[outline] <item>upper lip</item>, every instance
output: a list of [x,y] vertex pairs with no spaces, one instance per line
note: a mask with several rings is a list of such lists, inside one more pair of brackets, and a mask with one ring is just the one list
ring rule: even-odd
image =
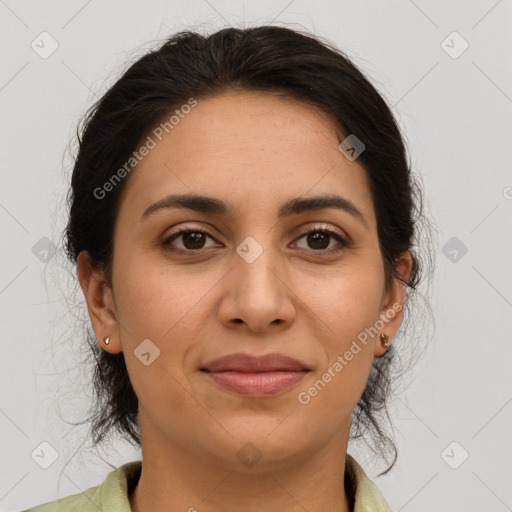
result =
[[212,372],[232,371],[245,372],[291,371],[299,371],[310,370],[303,363],[287,356],[277,353],[268,354],[261,356],[257,356],[241,353],[237,353],[217,358],[200,369]]

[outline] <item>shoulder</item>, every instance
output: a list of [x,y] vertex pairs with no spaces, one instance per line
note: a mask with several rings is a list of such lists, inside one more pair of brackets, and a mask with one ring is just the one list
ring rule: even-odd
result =
[[88,489],[82,493],[73,495],[33,507],[22,512],[55,512],[59,511],[74,512],[82,511],[87,512],[94,510],[98,510],[99,497],[102,484]]
[[141,460],[126,463],[110,472],[103,483],[97,486],[88,489],[80,493],[63,498],[28,509],[22,512],[98,512],[99,509],[103,512],[130,512],[130,508],[128,496],[130,491],[136,484],[140,475],[142,464]]
[[393,512],[377,487],[368,477],[363,469],[356,460],[347,453],[346,458],[346,468],[347,480],[351,488],[353,503],[353,512]]
[[[25,510],[24,512],[96,512],[100,510],[104,512],[130,512],[130,508],[128,496],[130,491],[134,488],[140,476],[142,460],[127,463],[110,472],[102,484],[88,489],[83,492]],[[363,469],[348,453],[346,459],[346,475],[353,501],[353,512],[393,512],[376,486],[367,476]]]

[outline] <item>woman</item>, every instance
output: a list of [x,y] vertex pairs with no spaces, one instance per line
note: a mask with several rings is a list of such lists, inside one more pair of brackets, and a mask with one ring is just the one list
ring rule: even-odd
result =
[[69,222],[66,231],[68,256],[75,262],[95,336],[88,340],[97,360],[94,381],[98,408],[91,420],[95,444],[115,430],[142,447],[142,461],[132,461],[111,472],[103,483],[80,494],[31,509],[38,512],[56,510],[149,511],[294,510],[388,511],[386,500],[347,450],[349,438],[373,433],[384,453],[392,444],[379,421],[389,392],[393,343],[404,316],[410,291],[417,289],[421,267],[412,247],[416,228],[414,186],[403,141],[393,115],[378,92],[342,52],[312,36],[284,28],[265,26],[246,29],[225,29],[206,37],[190,32],[179,33],[132,65],[90,111],[84,124],[73,172]]

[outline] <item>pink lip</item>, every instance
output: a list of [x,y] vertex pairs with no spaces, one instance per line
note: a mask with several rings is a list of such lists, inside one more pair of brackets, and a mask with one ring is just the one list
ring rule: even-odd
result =
[[254,397],[263,397],[276,395],[293,386],[299,382],[307,372],[307,370],[300,371],[281,371],[261,372],[251,373],[230,371],[218,372],[204,372],[218,384],[228,390],[243,396]]
[[309,370],[306,366],[298,361],[283,355],[275,353],[258,357],[245,354],[234,354],[217,359],[200,369],[220,386],[228,390],[243,396],[260,397],[273,396],[297,384]]
[[296,360],[278,353],[272,353],[261,356],[254,356],[249,354],[237,353],[221,357],[205,365],[202,369],[211,372],[229,371],[246,372],[250,372],[289,371],[295,371],[308,370],[307,366]]

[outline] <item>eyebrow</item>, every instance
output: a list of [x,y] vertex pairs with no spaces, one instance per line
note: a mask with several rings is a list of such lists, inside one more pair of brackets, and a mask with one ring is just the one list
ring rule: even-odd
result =
[[[305,198],[299,197],[291,199],[282,204],[278,211],[278,219],[281,220],[286,217],[299,214],[308,211],[318,211],[324,209],[335,208],[345,211],[358,220],[369,230],[369,226],[366,219],[361,211],[349,200],[340,196],[334,195],[325,195]],[[232,213],[232,208],[225,202],[216,198],[194,194],[187,194],[181,195],[171,194],[149,206],[142,214],[141,220],[144,220],[151,215],[164,209],[175,208],[188,209],[199,212],[227,216]]]

